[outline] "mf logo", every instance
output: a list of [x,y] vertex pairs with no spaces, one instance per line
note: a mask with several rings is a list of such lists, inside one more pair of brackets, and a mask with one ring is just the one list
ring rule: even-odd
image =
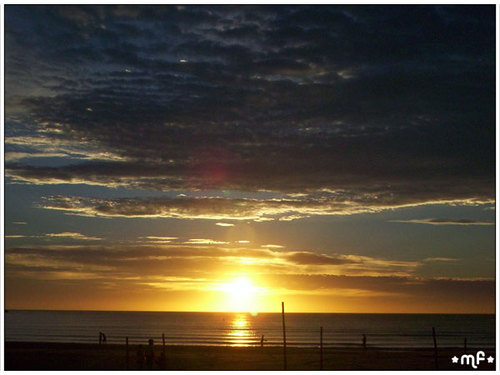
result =
[[470,365],[472,368],[477,369],[478,365],[483,361],[487,360],[488,363],[493,363],[494,361],[494,357],[490,356],[487,358],[485,358],[485,352],[483,351],[478,351],[475,356],[471,354],[465,354],[463,355],[459,358],[455,356],[451,358],[453,363],[458,363],[460,359],[460,364],[463,365]]

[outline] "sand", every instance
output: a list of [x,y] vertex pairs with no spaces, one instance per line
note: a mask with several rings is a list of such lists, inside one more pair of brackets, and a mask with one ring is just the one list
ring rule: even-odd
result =
[[[118,370],[127,369],[125,345],[104,344],[36,343],[7,342],[5,348],[5,370]],[[188,346],[166,346],[166,370],[283,370],[283,347],[242,347]],[[434,349],[384,349],[368,348],[364,350],[360,348],[323,348],[323,369],[328,370],[435,370]],[[320,357],[319,348],[300,348],[288,347],[287,352],[287,370],[320,370]],[[471,367],[452,363],[451,357],[455,355],[459,357],[463,354],[462,349],[439,349],[438,364],[439,368],[448,370],[471,369]],[[137,345],[129,345],[129,369],[133,370],[140,369],[137,360]],[[489,365],[486,361],[481,363],[479,369],[495,370],[495,363]],[[162,346],[155,346],[155,360],[159,358],[162,350]],[[152,370],[162,369],[156,360]],[[486,358],[490,355],[495,356],[494,350],[486,351]],[[475,353],[475,349],[470,349],[469,353]],[[147,369],[146,362],[142,368]]]

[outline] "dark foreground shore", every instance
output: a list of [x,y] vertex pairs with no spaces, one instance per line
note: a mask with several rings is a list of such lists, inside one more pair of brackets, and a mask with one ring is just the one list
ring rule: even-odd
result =
[[[125,345],[108,344],[104,345],[90,344],[31,343],[7,342],[5,348],[5,370],[120,370],[127,369]],[[283,347],[248,347],[244,348],[234,347],[188,346],[166,346],[165,370],[283,370]],[[435,370],[434,349],[395,349],[391,350],[370,348],[323,348],[323,369],[328,370]],[[296,348],[288,347],[287,352],[287,370],[320,370],[319,348]],[[464,353],[459,349],[439,349],[438,364],[440,370],[473,370],[470,366],[451,363],[451,359],[455,354],[458,358]],[[139,370],[137,359],[137,345],[129,345],[129,370]],[[155,361],[152,370],[161,370],[163,366],[158,360],[162,350],[162,346],[155,346]],[[495,363],[489,364],[484,360],[477,369],[495,370]],[[485,355],[495,357],[494,350],[488,350]],[[477,350],[471,349],[469,353],[475,354]],[[148,366],[144,363],[144,370]]]

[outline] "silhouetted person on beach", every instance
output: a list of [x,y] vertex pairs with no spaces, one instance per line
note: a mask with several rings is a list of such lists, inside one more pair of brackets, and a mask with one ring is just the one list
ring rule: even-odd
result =
[[106,341],[106,336],[103,332],[99,332],[99,344],[104,343],[105,345]]
[[363,349],[366,349],[366,345],[367,341],[366,334],[363,334]]
[[149,344],[146,350],[146,361],[147,369],[152,369],[154,361],[154,341],[153,339],[149,339]]
[[144,351],[142,345],[139,345],[137,352],[137,366],[139,369],[143,369],[145,357]]
[[157,361],[158,367],[161,369],[166,369],[166,354],[164,350],[163,349]]
[[104,333],[100,332],[99,333],[99,346],[102,342],[102,344],[106,344],[106,335]]

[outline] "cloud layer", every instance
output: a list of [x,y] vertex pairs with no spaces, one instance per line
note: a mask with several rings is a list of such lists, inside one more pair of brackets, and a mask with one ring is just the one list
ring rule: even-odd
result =
[[[150,7],[35,7],[9,6],[6,10],[6,143],[9,149],[6,172],[11,182],[42,184],[88,184],[162,190],[230,189],[249,192],[267,190],[283,193],[314,194],[325,189],[346,192],[344,202],[349,204],[353,196],[377,196],[404,204],[436,201],[493,200],[495,192],[495,37],[495,7],[435,6],[405,7],[359,7],[353,6],[299,7],[178,7],[172,6]],[[29,165],[29,154],[33,158],[65,156],[74,163],[60,167]]]
[[316,274],[363,275],[378,276],[382,275],[403,276],[414,275],[415,270],[422,265],[422,261],[411,261],[393,260],[346,254],[330,255],[307,251],[291,251],[263,248],[242,247],[224,242],[201,239],[192,239],[187,241],[161,245],[152,240],[149,244],[137,245],[123,244],[114,246],[78,245],[45,245],[10,247],[6,252],[6,262],[11,270],[13,266],[32,269],[36,278],[36,272],[50,269],[54,272],[78,272],[84,270],[88,273],[92,268],[104,270],[95,277],[118,277],[125,273],[131,277],[162,277],[167,275],[179,277],[195,274],[208,276],[229,274],[243,269],[253,274],[265,274],[275,272],[282,274]]
[[[160,298],[165,293],[191,293],[198,298],[209,293],[221,293],[226,283],[239,275],[251,277],[258,290],[259,295],[273,299],[277,296],[291,300],[299,295],[302,302],[317,297],[323,298],[318,309],[332,308],[337,312],[345,304],[353,306],[364,306],[364,311],[387,311],[383,306],[389,304],[394,311],[471,311],[471,302],[478,311],[490,312],[494,309],[495,283],[492,279],[426,278],[419,277],[419,268],[428,262],[458,261],[457,259],[429,258],[418,261],[404,261],[345,254],[330,255],[307,251],[290,251],[261,248],[246,248],[216,244],[209,245],[177,244],[163,245],[118,245],[114,246],[78,245],[24,246],[7,248],[5,261],[6,279],[11,286],[16,285],[21,294],[14,295],[8,290],[10,303],[18,303],[19,296],[23,296],[23,289],[34,281],[43,287],[38,289],[42,296],[51,299],[51,293],[64,294],[67,286],[81,291],[82,296],[92,294],[94,302],[103,295],[116,299],[116,303],[123,305],[123,296],[120,291],[126,290],[128,298]],[[62,307],[64,299],[51,302]],[[336,302],[333,307],[325,300]],[[51,291],[46,296],[45,285]],[[221,298],[214,294],[209,294],[215,298]]]

